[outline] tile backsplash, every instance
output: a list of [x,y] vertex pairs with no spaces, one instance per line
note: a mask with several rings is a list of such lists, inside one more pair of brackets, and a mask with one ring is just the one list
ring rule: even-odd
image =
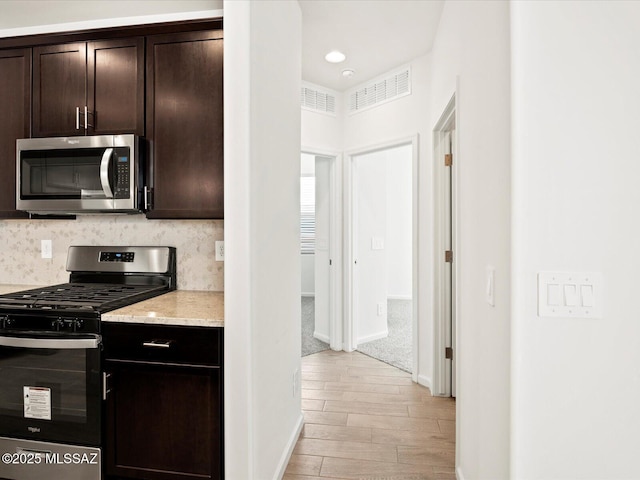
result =
[[[124,215],[120,216],[80,216],[75,220],[10,220],[0,221],[0,284],[45,285],[68,282],[69,273],[65,270],[68,247],[72,245],[152,245],[174,246],[177,250],[178,288],[185,290],[223,291],[224,262],[215,262],[215,241],[224,238],[224,220],[148,220],[142,215]],[[41,240],[52,240],[53,259],[41,259]]]

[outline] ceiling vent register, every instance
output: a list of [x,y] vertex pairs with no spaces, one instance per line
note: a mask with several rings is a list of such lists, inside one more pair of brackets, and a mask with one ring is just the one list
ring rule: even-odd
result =
[[301,89],[301,106],[306,109],[329,114],[335,115],[336,111],[336,97],[330,93],[324,92],[314,88],[303,86]]
[[350,113],[355,113],[391,101],[410,94],[411,92],[411,81],[410,70],[408,67],[391,75],[383,77],[368,84],[362,87],[358,87],[349,94]]

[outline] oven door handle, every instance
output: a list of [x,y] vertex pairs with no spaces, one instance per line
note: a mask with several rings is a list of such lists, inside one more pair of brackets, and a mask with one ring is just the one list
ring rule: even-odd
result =
[[114,149],[112,148],[106,148],[102,156],[100,168],[100,179],[103,190],[106,198],[113,198],[113,194],[110,183],[109,176],[109,168]]
[[0,336],[0,346],[24,348],[37,349],[96,349],[100,347],[102,338],[98,335],[86,338],[61,337],[51,338],[44,338],[21,336]]

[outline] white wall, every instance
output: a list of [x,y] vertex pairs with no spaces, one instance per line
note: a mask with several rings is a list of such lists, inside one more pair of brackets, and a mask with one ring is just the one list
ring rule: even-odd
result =
[[225,1],[225,241],[226,245],[225,296],[225,401],[226,479],[270,479],[282,476],[289,450],[295,443],[302,420],[299,387],[293,396],[293,375],[300,370],[300,269],[299,236],[301,17],[297,2],[265,1]]
[[114,26],[133,25],[200,18],[210,18],[212,11],[217,10],[216,16],[221,16],[222,0],[183,0],[179,2],[138,0],[85,0],[81,2],[74,0],[1,0],[0,5],[0,37],[7,37],[31,34],[78,30]]
[[[635,267],[640,263],[640,251],[634,246],[640,233],[639,215],[640,141],[638,134],[640,59],[637,52],[640,44],[640,2],[595,1],[591,2],[512,2],[513,129],[513,380],[512,479],[623,479],[640,478],[640,464],[637,459],[640,424],[640,348],[640,310],[635,303],[637,280]],[[604,314],[602,319],[539,318],[537,314],[536,278],[539,271],[601,271],[604,279]]]
[[[454,254],[455,266],[460,272],[458,298],[458,348],[455,354],[458,368],[457,411],[457,463],[459,478],[492,480],[509,478],[510,378],[510,187],[510,88],[509,3],[501,1],[454,1],[445,3],[432,54],[432,96],[429,127],[433,128],[459,84],[457,97],[457,121],[458,157],[454,161],[454,170],[458,176],[459,248]],[[486,265],[495,266],[495,308],[485,303]],[[556,354],[545,348],[545,355],[551,356]],[[547,114],[555,115],[554,109],[546,109]],[[555,73],[549,72],[550,77],[557,78]]]
[[343,123],[343,100],[340,95],[336,95],[336,116],[312,111],[305,109],[301,109],[302,122],[301,143],[303,149],[307,149],[310,153],[328,153],[341,152],[343,149]]

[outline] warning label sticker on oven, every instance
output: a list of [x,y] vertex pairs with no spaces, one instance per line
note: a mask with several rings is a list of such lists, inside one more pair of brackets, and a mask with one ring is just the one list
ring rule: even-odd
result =
[[47,420],[51,420],[51,391],[49,388],[39,387],[23,386],[24,398],[24,418],[30,418]]

